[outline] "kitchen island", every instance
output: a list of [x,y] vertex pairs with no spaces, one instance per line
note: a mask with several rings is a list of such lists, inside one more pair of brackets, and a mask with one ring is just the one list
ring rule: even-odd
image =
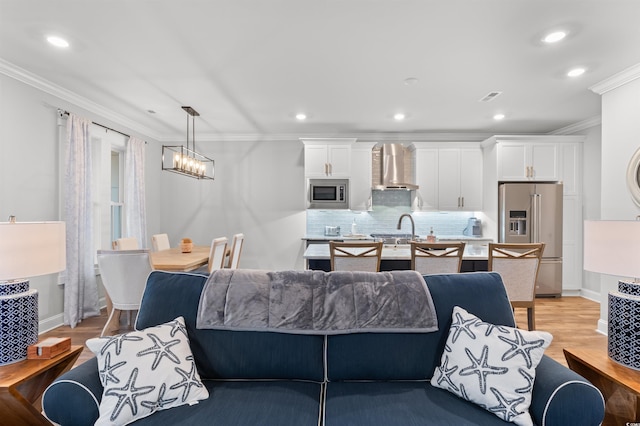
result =
[[[401,270],[406,270],[411,269],[411,252],[410,245],[406,244],[400,245],[383,245],[380,271]],[[487,259],[488,261],[488,243],[486,242],[467,243],[463,256],[461,272],[485,271],[488,270]],[[310,244],[306,249],[303,256],[307,263],[308,269],[317,270],[330,271],[330,255],[329,244],[320,243],[316,244]]]

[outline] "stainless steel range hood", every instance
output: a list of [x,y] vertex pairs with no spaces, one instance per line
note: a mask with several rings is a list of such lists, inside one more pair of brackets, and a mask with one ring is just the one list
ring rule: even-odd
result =
[[383,144],[381,149],[374,150],[373,161],[373,183],[372,187],[376,190],[411,190],[418,189],[418,186],[412,183],[413,179],[413,166],[411,157],[406,151],[408,150],[401,144]]

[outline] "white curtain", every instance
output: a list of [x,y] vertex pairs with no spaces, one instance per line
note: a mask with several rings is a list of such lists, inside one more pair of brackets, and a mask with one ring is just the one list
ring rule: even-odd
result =
[[130,137],[126,145],[125,164],[125,194],[124,198],[125,206],[125,235],[128,237],[135,237],[138,241],[141,247],[147,247],[146,218],[145,191],[145,142],[135,137]]
[[66,248],[67,265],[64,298],[64,323],[74,328],[83,318],[99,315],[99,299],[94,267],[94,257],[91,176],[91,142],[89,133],[90,121],[70,114],[67,123],[65,194]]

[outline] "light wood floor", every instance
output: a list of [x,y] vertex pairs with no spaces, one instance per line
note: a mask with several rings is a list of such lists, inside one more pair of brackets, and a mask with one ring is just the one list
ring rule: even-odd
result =
[[[588,346],[599,348],[606,352],[607,337],[595,331],[600,313],[600,308],[598,303],[579,297],[565,297],[563,298],[542,298],[536,299],[536,329],[550,332],[554,337],[552,343],[545,353],[562,364],[567,365],[562,351],[565,347]],[[62,326],[43,334],[40,338],[71,336],[73,345],[83,345],[86,340],[99,335],[107,319],[104,309],[102,315],[84,320],[74,330],[67,326]],[[519,327],[526,329],[527,325],[525,309],[516,309],[516,319]],[[79,364],[94,356],[86,347],[78,361]],[[119,332],[124,332],[128,330],[122,327]]]

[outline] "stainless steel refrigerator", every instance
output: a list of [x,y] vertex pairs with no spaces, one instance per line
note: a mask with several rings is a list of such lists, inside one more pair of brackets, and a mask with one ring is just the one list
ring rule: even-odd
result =
[[562,289],[562,237],[563,207],[563,189],[561,183],[501,183],[499,187],[499,242],[510,243],[527,243],[544,242],[545,246],[536,284],[536,295],[543,296],[560,296]]

